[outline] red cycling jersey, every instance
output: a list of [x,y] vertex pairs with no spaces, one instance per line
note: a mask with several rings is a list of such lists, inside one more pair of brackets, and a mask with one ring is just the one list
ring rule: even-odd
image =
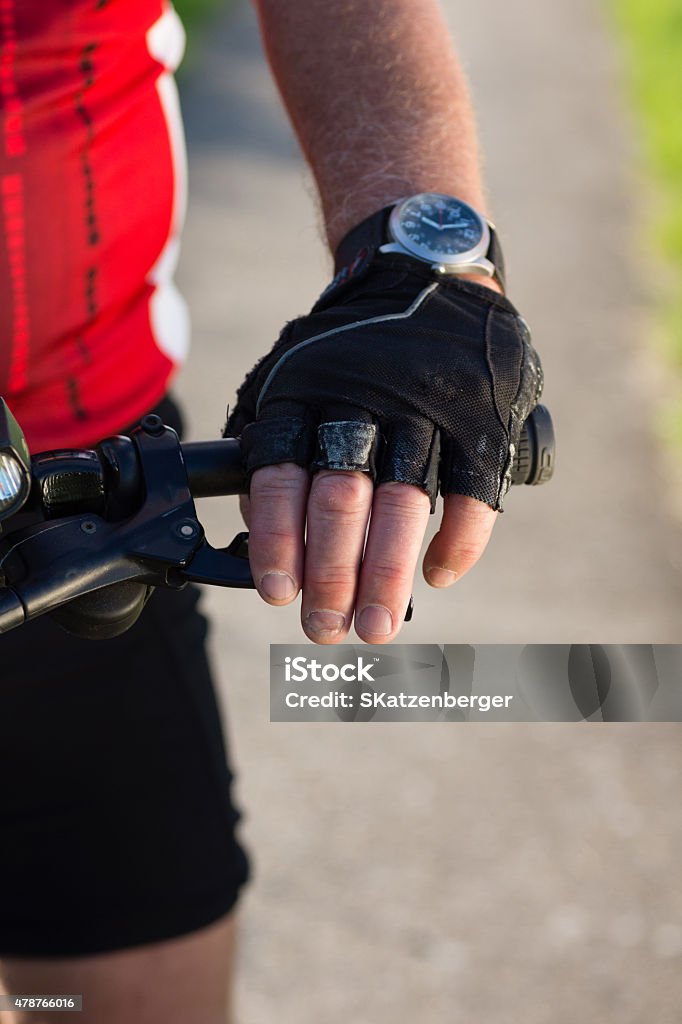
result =
[[185,200],[185,167],[182,129],[173,72],[181,59],[184,43],[183,27],[168,0],[0,0],[0,391],[24,429],[32,452],[59,446],[90,444],[139,416],[162,396],[173,372],[185,355],[188,338],[187,310],[172,283]]

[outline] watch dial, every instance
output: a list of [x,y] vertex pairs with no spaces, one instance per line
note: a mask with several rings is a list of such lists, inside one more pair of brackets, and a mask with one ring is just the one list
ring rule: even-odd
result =
[[402,236],[399,240],[408,248],[414,248],[419,254],[446,262],[475,248],[482,239],[483,231],[481,219],[467,204],[450,197],[431,194],[425,194],[409,199],[400,210],[398,222],[399,231]]

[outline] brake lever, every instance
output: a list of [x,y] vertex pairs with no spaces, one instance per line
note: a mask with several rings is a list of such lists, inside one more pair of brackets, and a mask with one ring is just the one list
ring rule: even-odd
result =
[[155,586],[181,587],[192,578],[224,586],[254,587],[245,554],[242,534],[225,550],[214,550],[206,539],[196,511],[177,434],[157,417],[149,417],[133,433],[145,485],[141,505],[132,516],[114,523],[90,512],[45,522],[5,535],[0,542],[0,633],[115,583],[134,582]]
[[216,549],[204,538],[194,553],[186,566],[169,574],[169,582],[176,580],[214,585],[233,588],[255,588],[248,561],[248,532],[239,532],[227,547]]

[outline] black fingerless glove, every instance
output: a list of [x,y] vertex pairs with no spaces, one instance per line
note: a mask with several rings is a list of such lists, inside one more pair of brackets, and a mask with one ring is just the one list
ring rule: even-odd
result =
[[498,510],[510,483],[512,465],[522,425],[537,403],[542,389],[542,369],[525,323],[508,300],[490,289],[455,278],[435,280],[429,268],[399,256],[376,256],[354,276],[329,287],[308,315],[287,324],[274,347],[250,372],[238,392],[238,401],[224,432],[240,436],[248,474],[264,466],[290,461],[310,469],[358,470],[370,473],[377,483],[398,481],[418,486],[428,493],[433,504],[437,493],[468,495]]

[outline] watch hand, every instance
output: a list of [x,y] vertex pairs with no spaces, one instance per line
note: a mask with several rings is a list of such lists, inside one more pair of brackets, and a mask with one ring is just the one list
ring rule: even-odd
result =
[[420,215],[420,219],[425,223],[434,228],[438,230],[442,230],[442,226],[437,223],[422,215]]
[[460,221],[455,223],[443,225],[443,229],[454,228],[465,228],[469,226],[467,222]]

